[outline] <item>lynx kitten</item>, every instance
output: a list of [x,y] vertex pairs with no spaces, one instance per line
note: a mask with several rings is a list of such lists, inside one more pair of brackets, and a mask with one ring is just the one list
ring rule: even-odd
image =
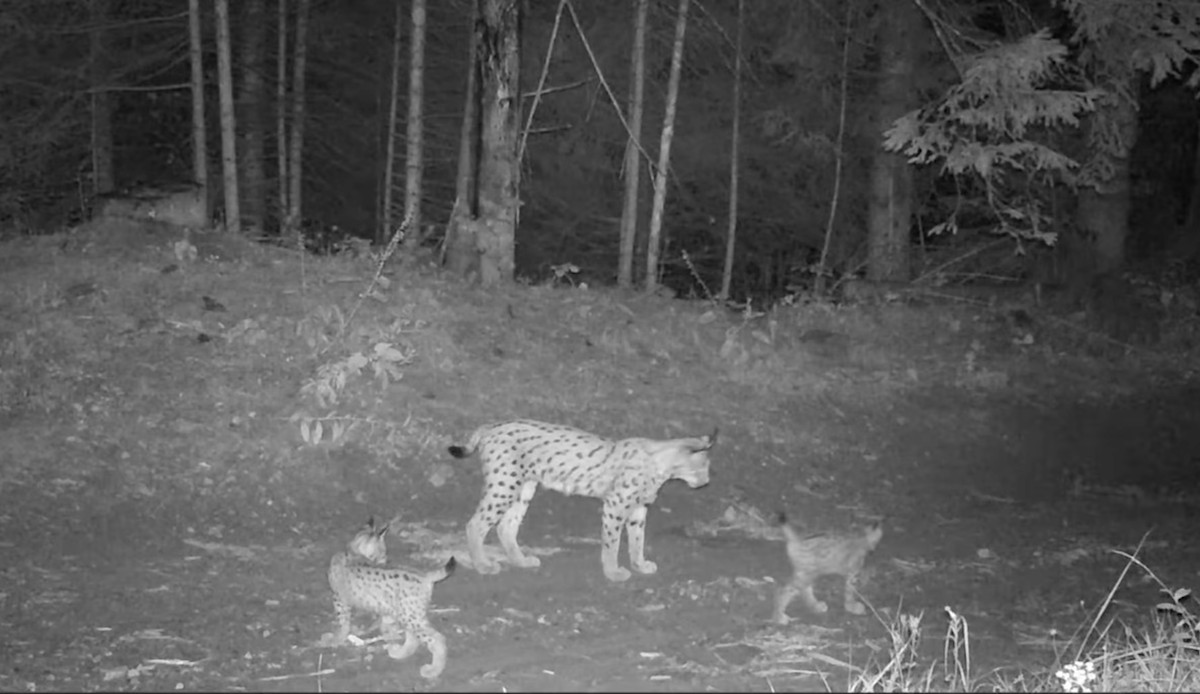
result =
[[859,532],[802,536],[788,523],[785,515],[780,513],[778,519],[785,536],[788,556],[793,568],[793,577],[777,593],[773,618],[774,622],[785,626],[790,620],[785,611],[791,601],[798,596],[809,610],[820,615],[828,611],[828,604],[815,598],[812,587],[820,576],[835,575],[844,577],[844,607],[847,612],[857,615],[865,614],[865,608],[855,597],[857,579],[867,556],[878,544],[882,536],[882,526],[878,522]]
[[[444,636],[433,628],[427,617],[433,586],[454,572],[457,563],[453,557],[441,568],[423,573],[397,568],[383,568],[388,555],[384,538],[389,528],[389,523],[377,528],[372,518],[358,534],[349,542],[345,551],[335,554],[330,563],[328,577],[332,589],[339,628],[336,634],[327,634],[324,640],[336,645],[345,642],[350,635],[352,611],[357,609],[381,616],[381,631],[389,643],[388,653],[392,658],[403,659],[413,655],[420,644],[425,644],[432,654],[432,662],[419,668],[423,678],[434,679],[440,675],[446,663],[446,649]],[[401,626],[407,632],[403,645],[396,646]]]

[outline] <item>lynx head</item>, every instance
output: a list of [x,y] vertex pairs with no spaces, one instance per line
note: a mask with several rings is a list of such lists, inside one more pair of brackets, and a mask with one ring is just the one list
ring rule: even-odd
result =
[[882,521],[877,521],[863,530],[863,535],[867,545],[870,550],[874,550],[881,540],[883,533]]
[[670,478],[682,480],[692,488],[699,488],[709,483],[709,462],[708,452],[716,443],[718,436],[718,429],[714,428],[714,433],[702,437],[675,439],[661,442],[651,454],[656,460],[668,468]]
[[391,523],[386,523],[377,528],[372,515],[363,527],[348,544],[348,550],[350,554],[355,555],[373,564],[381,565],[387,562],[387,551],[385,538]]

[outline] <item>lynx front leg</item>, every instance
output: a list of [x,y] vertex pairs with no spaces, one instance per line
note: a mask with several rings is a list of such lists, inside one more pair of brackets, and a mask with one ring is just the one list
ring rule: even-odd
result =
[[348,602],[345,601],[340,598],[335,598],[335,607],[337,626],[336,632],[330,634],[326,634],[327,640],[330,645],[341,645],[345,643],[351,633],[352,621],[352,610]]
[[787,616],[786,611],[789,605],[799,592],[799,588],[793,582],[789,582],[777,591],[772,619],[776,624],[787,625],[791,619]]
[[629,544],[628,548],[631,567],[636,571],[643,574],[654,574],[658,570],[655,562],[644,559],[644,544],[647,507],[643,505],[635,508],[630,515],[626,524]]
[[620,505],[605,501],[602,513],[602,552],[601,556],[603,571],[608,580],[615,582],[622,582],[628,580],[631,575],[630,571],[619,566],[619,550],[621,542],[621,536],[629,517],[627,509]]
[[846,577],[844,589],[844,608],[848,613],[861,616],[866,614],[866,608],[856,597],[858,593],[857,588],[857,576],[852,574]]
[[517,534],[528,509],[530,501],[537,488],[537,482],[531,481],[525,483],[520,490],[519,497],[508,509],[500,519],[497,530],[501,545],[514,566],[525,568],[536,568],[540,566],[540,558],[524,555],[517,541]]

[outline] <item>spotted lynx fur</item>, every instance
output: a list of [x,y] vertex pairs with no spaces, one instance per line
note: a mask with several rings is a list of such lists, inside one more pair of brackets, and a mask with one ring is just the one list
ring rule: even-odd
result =
[[[344,643],[350,635],[353,609],[357,609],[379,616],[382,634],[389,644],[387,653],[395,659],[404,659],[414,654],[421,643],[432,653],[432,662],[420,668],[420,674],[427,679],[438,678],[445,666],[447,653],[444,636],[433,628],[427,616],[434,585],[453,574],[457,563],[453,557],[441,568],[424,573],[398,568],[384,568],[387,558],[385,538],[389,523],[377,528],[372,518],[348,544],[346,550],[335,554],[330,561],[328,579],[334,594],[334,603],[338,624],[338,633],[326,636],[334,644]],[[396,646],[401,626],[407,634],[402,646]]]
[[819,577],[831,575],[844,577],[843,603],[846,611],[856,615],[865,614],[865,607],[856,599],[857,581],[866,558],[877,546],[882,536],[882,525],[878,522],[858,532],[802,536],[788,523],[785,515],[780,513],[778,519],[786,539],[787,554],[793,569],[793,577],[777,592],[773,619],[776,623],[786,625],[790,620],[786,613],[788,605],[798,596],[809,610],[818,614],[827,613],[828,607],[825,602],[816,599],[813,590],[814,584]]
[[644,558],[644,541],[647,507],[654,502],[661,486],[670,479],[680,479],[694,489],[709,483],[709,451],[718,439],[716,430],[710,436],[664,440],[633,438],[614,441],[572,427],[525,420],[483,426],[474,432],[466,446],[451,446],[448,451],[458,459],[480,452],[484,481],[483,495],[467,527],[468,550],[476,570],[484,574],[497,573],[499,565],[485,557],[484,540],[494,526],[502,547],[512,564],[526,569],[540,566],[539,558],[525,555],[517,541],[517,534],[538,484],[565,494],[603,499],[601,560],[604,574],[610,581],[619,582],[629,579],[631,572],[617,564],[623,529],[628,534],[630,567],[642,574],[655,574],[658,565]]

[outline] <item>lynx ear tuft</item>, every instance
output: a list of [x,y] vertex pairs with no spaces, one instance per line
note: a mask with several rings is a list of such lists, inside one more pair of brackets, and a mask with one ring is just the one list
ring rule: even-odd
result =
[[719,428],[715,428],[712,434],[692,440],[700,442],[690,448],[693,454],[710,450],[715,446],[718,439]]

